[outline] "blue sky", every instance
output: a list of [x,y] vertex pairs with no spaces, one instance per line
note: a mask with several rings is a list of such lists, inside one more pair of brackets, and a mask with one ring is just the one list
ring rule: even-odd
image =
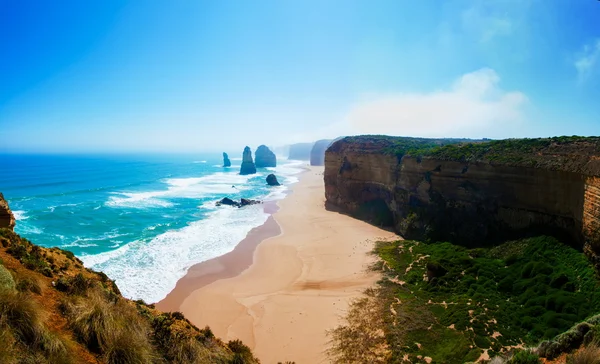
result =
[[168,151],[217,151],[263,144],[276,145],[351,134],[372,133],[417,136],[509,137],[600,134],[600,0],[499,0],[495,1],[377,0],[169,1],[52,1],[0,1],[0,152]]

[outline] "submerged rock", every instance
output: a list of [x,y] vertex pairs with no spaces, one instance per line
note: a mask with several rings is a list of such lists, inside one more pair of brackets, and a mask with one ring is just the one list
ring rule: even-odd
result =
[[231,162],[229,158],[227,153],[223,152],[223,167],[229,167],[231,166]]
[[239,207],[243,207],[244,206],[258,204],[263,203],[260,201],[256,200],[246,199],[242,198]]
[[248,205],[261,204],[262,202],[263,201],[247,199],[242,198],[239,202],[233,200],[227,197],[226,197],[216,203],[216,206],[220,206],[224,205],[236,207],[240,208]]
[[14,216],[11,211],[6,200],[5,199],[1,192],[0,194],[0,228],[8,228],[12,230],[14,228],[15,224],[15,220]]
[[256,167],[253,161],[251,149],[247,146],[244,148],[242,162],[240,170],[240,175],[256,174]]
[[275,175],[274,174],[270,174],[266,177],[266,181],[269,186],[280,186],[280,184],[277,179]]
[[276,156],[268,147],[264,145],[260,145],[257,149],[255,153],[255,165],[257,168],[272,167],[276,167]]

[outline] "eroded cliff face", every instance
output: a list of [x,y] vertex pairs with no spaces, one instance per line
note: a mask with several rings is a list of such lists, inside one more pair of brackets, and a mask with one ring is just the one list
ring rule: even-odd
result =
[[429,157],[397,156],[389,151],[395,143],[389,138],[362,137],[339,140],[326,151],[324,176],[327,202],[355,216],[377,224],[390,226],[406,238],[450,241],[469,246],[484,245],[515,236],[537,233],[557,235],[583,248],[596,264],[600,264],[600,167],[598,156],[586,153],[573,158],[561,157],[574,162],[560,166],[550,163],[542,164],[552,167],[530,167],[507,163],[470,162]]
[[0,228],[6,228],[13,229],[15,225],[15,220],[14,216],[11,211],[6,200],[5,199],[1,192],[0,195]]

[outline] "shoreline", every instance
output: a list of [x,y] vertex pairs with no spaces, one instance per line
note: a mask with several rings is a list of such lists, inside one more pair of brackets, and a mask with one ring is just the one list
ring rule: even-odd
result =
[[[263,211],[269,215],[266,221],[261,225],[251,229],[243,240],[238,243],[233,250],[223,255],[192,265],[188,270],[184,276],[177,281],[176,285],[165,298],[155,303],[155,307],[160,310],[166,312],[180,311],[180,307],[184,300],[194,291],[218,280],[235,277],[251,266],[253,259],[255,249],[261,242],[269,238],[277,236],[281,233],[281,229],[272,215],[279,210],[278,202],[282,200],[264,202],[264,207]],[[284,199],[288,197],[292,190],[288,190]],[[308,171],[304,171],[298,174],[300,176]]]
[[369,254],[376,240],[401,239],[397,235],[343,214],[325,209],[323,167],[309,167],[299,174],[299,182],[292,185],[283,199],[269,203],[265,208],[273,209],[265,224],[251,230],[232,252],[192,266],[167,297],[156,304],[156,308],[166,311],[180,311],[197,327],[210,326],[215,335],[225,341],[239,339],[249,346],[262,363],[293,361],[297,364],[326,362],[327,331],[339,325],[352,299],[359,297],[379,279],[379,275],[366,269],[376,258]]

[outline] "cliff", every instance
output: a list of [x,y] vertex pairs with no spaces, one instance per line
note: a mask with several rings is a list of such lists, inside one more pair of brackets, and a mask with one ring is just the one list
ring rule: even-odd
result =
[[56,248],[43,248],[23,239],[9,228],[1,227],[0,235],[0,363],[38,363],[42,364],[65,363],[223,363],[239,363],[258,364],[249,348],[237,339],[226,343],[215,337],[209,327],[201,329],[194,326],[179,312],[164,313],[141,301],[132,301],[122,297],[116,284],[104,274],[87,269],[73,253]]
[[8,228],[12,230],[15,225],[15,219],[2,193],[0,193],[0,228]]
[[229,167],[231,166],[231,162],[229,158],[227,153],[223,152],[223,167]]
[[465,143],[460,140],[441,140],[364,136],[345,138],[334,143],[326,152],[324,177],[327,203],[360,218],[382,225],[391,227],[406,238],[449,241],[468,246],[479,246],[493,243],[502,239],[536,233],[550,234],[564,238],[583,249],[596,265],[600,264],[600,138],[563,137],[559,138],[492,141]]
[[297,160],[310,160],[310,156],[312,147],[313,147],[313,143],[296,143],[298,144],[293,144],[289,146],[289,150],[288,159]]
[[255,165],[257,168],[272,167],[276,167],[276,156],[268,147],[264,145],[260,145],[257,149],[255,153]]
[[240,174],[242,175],[255,174],[256,172],[256,167],[253,161],[251,149],[247,146],[244,148],[242,162],[240,169]]

